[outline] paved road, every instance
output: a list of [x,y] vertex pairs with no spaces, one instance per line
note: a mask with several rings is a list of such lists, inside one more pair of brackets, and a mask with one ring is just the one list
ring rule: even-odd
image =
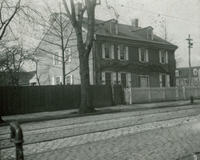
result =
[[[200,110],[199,106],[185,106],[183,107],[178,107],[135,112],[109,114],[94,116],[75,118],[57,120],[42,122],[23,124],[22,126],[25,136],[25,144],[24,148],[26,159],[72,159],[76,160],[81,159],[106,159],[110,160],[149,159],[174,159],[194,151],[198,147],[198,135],[200,135],[200,115],[199,117]],[[0,127],[0,137],[1,159],[12,159],[14,156],[14,149],[8,139],[9,131],[7,127]]]

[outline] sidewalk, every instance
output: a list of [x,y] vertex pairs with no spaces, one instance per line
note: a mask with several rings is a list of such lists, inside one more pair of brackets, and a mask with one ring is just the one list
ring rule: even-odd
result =
[[[78,109],[66,110],[57,111],[45,112],[34,113],[26,114],[13,115],[7,116],[3,116],[2,119],[8,122],[13,121],[18,121],[22,123],[35,121],[41,121],[57,119],[67,118],[84,116],[88,116],[93,115],[110,113],[121,112],[137,111],[144,110],[154,109],[170,107],[176,107],[181,106],[190,105],[190,101],[189,100],[185,101],[178,101],[162,102],[152,103],[138,104],[126,105],[122,105],[107,107],[97,108],[95,113],[92,113],[84,115],[78,114]],[[194,103],[194,105],[200,104],[200,100],[195,100]]]

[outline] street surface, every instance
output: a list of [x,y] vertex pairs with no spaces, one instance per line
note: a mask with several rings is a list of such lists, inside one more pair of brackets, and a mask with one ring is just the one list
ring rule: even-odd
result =
[[[116,113],[99,115],[83,117],[44,121],[42,122],[35,122],[22,124],[22,128],[24,132],[24,154],[26,160],[38,159],[45,160],[94,160],[153,160],[169,160],[177,159],[192,153],[200,151],[200,141],[199,137],[200,133],[200,105],[189,105],[187,106],[183,106],[157,109],[153,109],[142,111],[137,111]],[[15,155],[15,151],[12,143],[10,142],[9,137],[10,132],[8,126],[0,127],[0,156],[2,160],[9,159],[14,159]]]

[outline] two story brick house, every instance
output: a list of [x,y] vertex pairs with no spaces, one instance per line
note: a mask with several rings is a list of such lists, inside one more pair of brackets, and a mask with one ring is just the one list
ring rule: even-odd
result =
[[[175,70],[176,66],[175,59],[175,51],[178,47],[175,45],[170,43],[155,35],[151,26],[142,28],[138,26],[138,20],[132,21],[131,25],[121,24],[114,20],[104,21],[100,20],[96,20],[95,33],[94,41],[92,50],[90,54],[89,62],[90,72],[90,84],[105,84],[110,85],[117,84],[121,84],[125,87],[164,87],[175,86]],[[67,84],[80,84],[78,55],[76,47],[76,39],[73,35],[69,43],[70,57],[71,55],[70,61],[66,65],[66,73],[69,73],[66,78]],[[58,84],[62,82],[60,67],[61,66],[53,64],[54,59],[54,55],[45,56],[46,53],[42,53],[44,63],[49,63],[49,68],[43,69],[39,69],[39,72],[44,73],[40,75],[46,77],[46,82],[41,82],[42,85],[51,84]],[[83,32],[87,33],[87,19],[84,19]],[[46,46],[47,48],[51,48],[51,52],[57,49]],[[41,68],[43,64],[39,64],[39,68]]]

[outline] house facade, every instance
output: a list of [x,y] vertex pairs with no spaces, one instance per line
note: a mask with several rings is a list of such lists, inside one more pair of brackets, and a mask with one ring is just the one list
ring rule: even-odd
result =
[[[89,59],[90,77],[90,84],[104,84],[109,85],[120,84],[126,87],[164,87],[175,86],[176,81],[175,78],[175,70],[176,66],[175,59],[175,54],[176,46],[155,35],[151,26],[143,28],[138,26],[138,20],[133,21],[131,25],[121,24],[114,20],[104,21],[96,20],[95,33],[93,47],[91,51]],[[46,51],[40,50],[39,54],[40,58],[38,68],[38,72],[40,75],[40,80],[42,85],[58,84],[62,83],[62,67],[58,59],[60,51],[59,52],[56,48],[41,42],[45,44],[40,45],[51,51],[51,54]],[[66,84],[80,84],[79,67],[78,53],[77,52],[75,34],[72,34],[69,43],[69,48],[67,54],[71,56],[66,64]],[[84,34],[83,39],[87,31],[87,19],[84,19],[83,30]]]
[[[181,68],[177,68],[175,74],[176,72],[176,86],[185,87],[183,86],[188,86],[190,85],[189,82],[189,67],[183,67]],[[193,66],[195,67],[191,67],[191,82],[191,86],[200,86],[200,66]]]

